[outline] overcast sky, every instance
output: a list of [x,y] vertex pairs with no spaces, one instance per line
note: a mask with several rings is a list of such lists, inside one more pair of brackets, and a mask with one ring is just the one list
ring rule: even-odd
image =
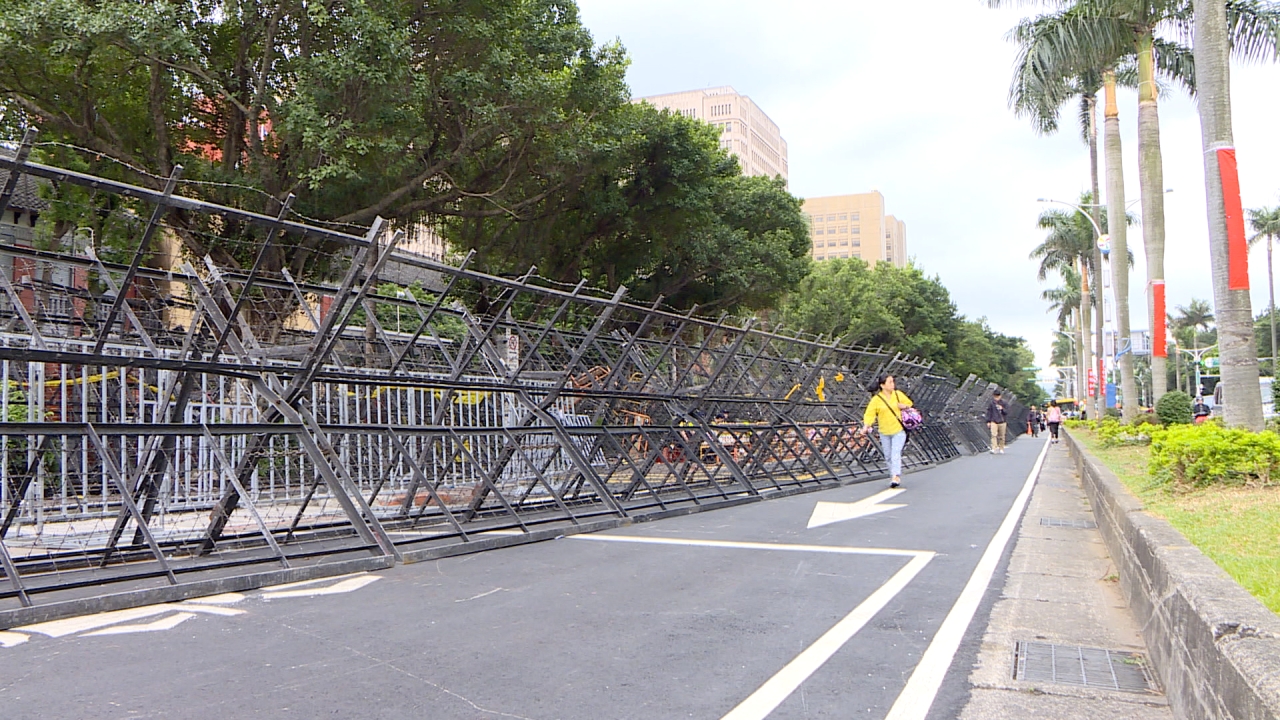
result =
[[[1042,138],[1007,109],[1007,92],[1016,50],[1004,37],[1021,16],[1035,9],[989,10],[981,0],[921,0],[887,3],[864,0],[646,0],[578,0],[584,22],[600,43],[619,38],[632,58],[628,78],[635,97],[728,84],[752,98],[779,126],[789,145],[790,189],[801,198],[881,190],[889,212],[908,223],[908,253],[928,274],[940,276],[963,315],[987,318],[994,330],[1027,338],[1043,368],[1047,366],[1054,325],[1039,292],[1048,286],[1035,281],[1036,264],[1026,257],[1043,236],[1035,227],[1041,197],[1075,200],[1089,185],[1088,155],[1069,107],[1060,134]],[[1212,301],[1199,122],[1193,101],[1172,93],[1160,105],[1166,195],[1166,275],[1170,308],[1200,297]],[[1245,208],[1280,204],[1280,65],[1232,66],[1234,129]],[[1136,93],[1123,90],[1120,99],[1127,199],[1138,199]],[[1128,233],[1137,261],[1132,277],[1133,328],[1145,327],[1145,271],[1139,226]],[[1258,247],[1250,259],[1255,315],[1267,305],[1265,251]]]

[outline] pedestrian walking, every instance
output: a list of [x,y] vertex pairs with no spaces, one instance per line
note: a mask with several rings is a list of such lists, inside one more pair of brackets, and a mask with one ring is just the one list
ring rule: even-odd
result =
[[1051,400],[1046,415],[1047,424],[1051,434],[1051,443],[1056,444],[1059,442],[1059,430],[1062,420],[1062,416],[1061,409],[1055,400]]
[[1042,422],[1041,414],[1038,406],[1032,406],[1028,413],[1028,432],[1034,437],[1038,437],[1041,428]]
[[996,389],[991,400],[988,405],[984,418],[991,432],[991,454],[1004,454],[1007,429],[1007,408],[1002,398],[1002,390]]
[[901,458],[907,435],[902,422],[902,410],[912,407],[913,403],[906,394],[896,389],[894,376],[882,373],[868,390],[873,393],[864,413],[863,426],[861,434],[865,436],[870,432],[873,425],[878,428],[882,450],[888,465],[891,478],[890,487],[895,488],[901,486]]

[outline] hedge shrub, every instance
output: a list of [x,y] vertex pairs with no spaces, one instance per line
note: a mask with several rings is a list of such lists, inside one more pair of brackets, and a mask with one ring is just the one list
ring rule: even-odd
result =
[[1199,487],[1220,483],[1229,484],[1273,485],[1280,476],[1280,435],[1272,431],[1254,432],[1224,427],[1215,421],[1198,425],[1183,424],[1152,431],[1149,470],[1152,477],[1160,481]]
[[1093,428],[1097,434],[1101,444],[1105,447],[1113,447],[1127,445],[1147,445],[1151,440],[1150,430],[1158,426],[1141,424],[1128,425],[1122,424],[1114,418],[1106,417]]
[[1164,394],[1157,403],[1155,411],[1161,422],[1167,426],[1182,424],[1190,424],[1192,420],[1192,398],[1187,394],[1179,390],[1174,390]]

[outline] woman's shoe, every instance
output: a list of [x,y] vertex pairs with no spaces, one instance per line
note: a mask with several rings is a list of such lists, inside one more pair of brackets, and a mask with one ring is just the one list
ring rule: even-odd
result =
[[890,488],[898,488],[901,484],[900,479],[891,479]]

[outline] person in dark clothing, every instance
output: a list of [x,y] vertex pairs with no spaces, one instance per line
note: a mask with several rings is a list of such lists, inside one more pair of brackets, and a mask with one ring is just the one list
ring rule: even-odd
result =
[[997,389],[988,405],[984,418],[991,432],[991,454],[1004,454],[1007,429],[1007,407],[1002,399],[1002,392]]
[[1037,437],[1041,428],[1041,416],[1039,408],[1036,405],[1030,408],[1028,415],[1028,430],[1032,437]]
[[1204,400],[1203,396],[1197,396],[1197,397],[1192,409],[1193,418],[1194,423],[1199,424],[1204,422],[1211,414],[1211,410]]

